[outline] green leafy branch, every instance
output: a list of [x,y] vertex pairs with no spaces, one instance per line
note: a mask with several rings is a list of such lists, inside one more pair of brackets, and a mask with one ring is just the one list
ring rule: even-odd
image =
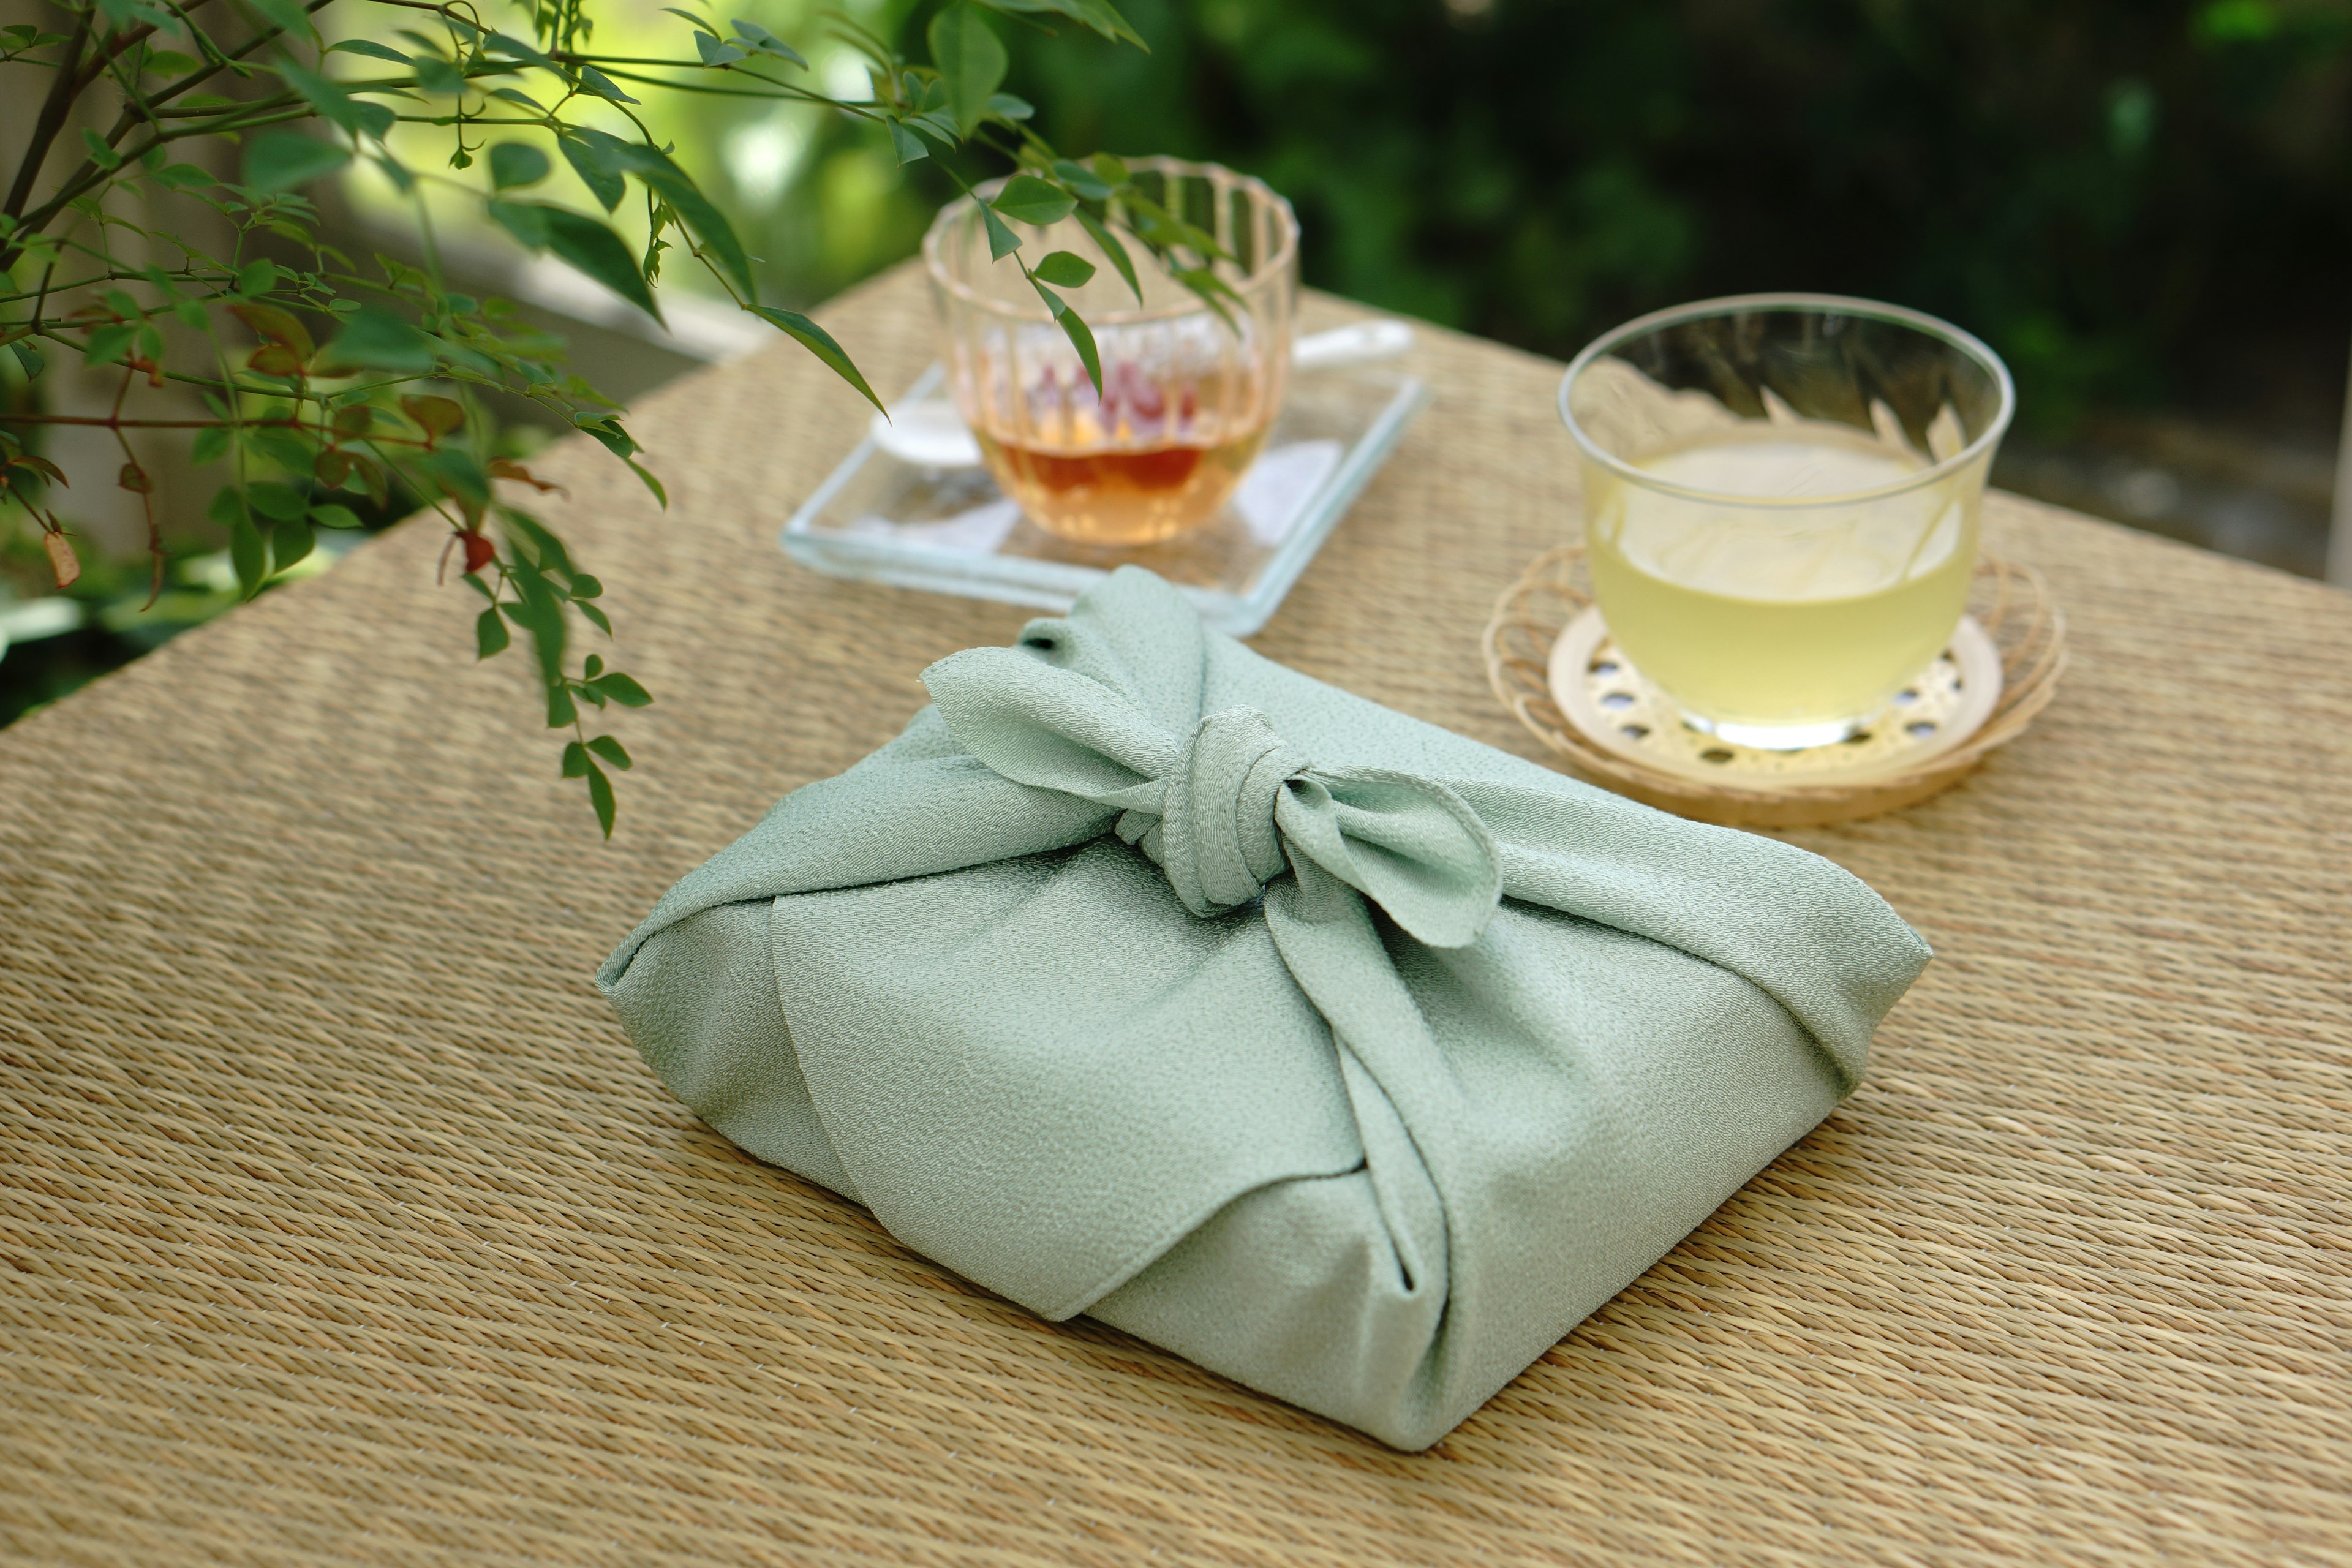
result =
[[[1098,390],[1102,373],[1089,331],[1062,295],[1091,279],[1095,264],[1059,249],[1031,264],[1005,220],[1049,225],[1073,213],[1140,299],[1124,231],[1206,299],[1216,293],[1214,241],[1157,207],[1118,160],[1064,161],[1030,129],[1031,107],[1001,89],[1010,58],[983,9],[1033,28],[1072,22],[1116,43],[1142,43],[1108,0],[956,0],[931,23],[926,65],[845,18],[835,31],[867,58],[872,98],[845,101],[799,80],[806,58],[761,25],[678,7],[693,52],[675,58],[598,52],[590,0],[525,0],[513,33],[492,27],[472,0],[341,0],[345,11],[383,22],[330,44],[318,18],[334,0],[64,0],[65,31],[22,24],[0,28],[0,70],[47,75],[32,132],[0,201],[0,344],[31,388],[34,403],[0,419],[0,506],[36,527],[60,589],[82,570],[73,531],[58,508],[71,476],[38,447],[50,427],[103,427],[121,452],[115,483],[145,508],[155,603],[165,579],[155,476],[130,441],[131,432],[182,432],[189,466],[226,468],[205,513],[224,534],[240,596],[258,595],[311,555],[320,533],[424,507],[447,524],[444,561],[487,600],[475,623],[478,658],[530,647],[550,728],[564,732],[561,773],[583,781],[605,835],[614,825],[614,773],[632,765],[617,738],[587,732],[591,712],[651,702],[641,684],[576,645],[574,623],[609,637],[604,587],[516,498],[551,488],[502,448],[484,395],[520,396],[603,446],[667,504],[619,406],[567,367],[560,342],[523,325],[511,305],[453,290],[440,269],[426,195],[459,193],[528,251],[558,257],[658,321],[664,255],[683,249],[737,304],[801,343],[868,401],[880,402],[843,346],[809,317],[761,300],[751,259],[730,221],[647,127],[639,93],[698,93],[812,103],[886,128],[901,163],[980,153],[1010,163],[1013,175],[984,209],[994,253],[1013,259],[1076,345]],[[364,267],[321,240],[307,186],[363,163],[411,199],[425,265],[376,255]],[[218,255],[164,224],[139,224],[108,199],[119,190],[199,205],[224,220],[230,240]],[[115,376],[107,413],[62,413],[43,399],[59,363]],[[451,172],[487,163],[488,182],[412,167],[392,145],[400,125],[446,130]],[[596,209],[583,212],[542,194],[560,162],[582,181]],[[644,215],[641,244],[614,226],[625,202]]]

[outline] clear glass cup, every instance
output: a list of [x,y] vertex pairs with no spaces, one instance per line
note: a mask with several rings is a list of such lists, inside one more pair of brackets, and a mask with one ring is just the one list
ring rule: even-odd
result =
[[1288,203],[1260,181],[1213,165],[1147,157],[1128,163],[1143,195],[1213,237],[1233,259],[1213,264],[1234,295],[1222,316],[1169,274],[1137,239],[1121,235],[1142,287],[1142,304],[1075,216],[1045,229],[1013,223],[1032,267],[1053,250],[1069,250],[1097,267],[1087,285],[1060,291],[1093,331],[1103,374],[1099,398],[1065,331],[1013,265],[992,263],[980,212],[969,196],[941,209],[922,247],[936,303],[948,384],[999,486],[1039,525],[1075,541],[1129,545],[1170,538],[1214,517],[1256,456],[1280,407],[1287,376],[1297,291],[1297,223]]
[[1998,357],[1975,337],[1920,312],[1860,300],[1791,293],[1714,299],[1629,321],[1590,345],[1567,369],[1559,410],[1582,458],[1588,562],[1598,605],[1619,650],[1701,730],[1741,744],[1784,750],[1835,742],[1864,730],[1945,647],[1964,611],[1977,553],[1979,513],[1988,469],[2015,406],[2012,379]]

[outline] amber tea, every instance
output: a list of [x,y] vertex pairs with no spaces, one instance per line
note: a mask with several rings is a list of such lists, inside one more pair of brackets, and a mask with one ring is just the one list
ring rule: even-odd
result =
[[1057,408],[1039,409],[1037,404],[1052,400],[1033,395],[1027,431],[1005,430],[985,421],[974,429],[983,455],[1001,489],[1040,525],[1073,540],[1099,543],[1145,543],[1168,538],[1216,513],[1255,460],[1271,422],[1263,400],[1242,395],[1243,407],[1232,412],[1204,405],[1201,387],[1182,384],[1171,395],[1129,362],[1106,368],[1105,397],[1097,402],[1087,384],[1072,388]]
[[1152,159],[1129,161],[1139,187],[1213,235],[1223,252],[1213,266],[1223,290],[1218,310],[1156,267],[1139,267],[1139,301],[1075,218],[1039,231],[1017,225],[1027,255],[1063,249],[1100,263],[1092,279],[1067,293],[1091,328],[1102,367],[1099,395],[1060,325],[1044,310],[1015,268],[999,266],[971,198],[944,209],[924,242],[950,387],[997,484],[1039,526],[1074,541],[1113,547],[1166,541],[1216,516],[1258,455],[1280,405],[1287,377],[1295,294],[1297,225],[1287,205],[1260,183],[1210,165]]

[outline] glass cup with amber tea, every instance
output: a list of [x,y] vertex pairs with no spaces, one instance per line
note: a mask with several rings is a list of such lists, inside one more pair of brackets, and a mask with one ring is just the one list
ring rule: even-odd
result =
[[1046,227],[1011,223],[1032,266],[1053,251],[1070,251],[1097,268],[1085,285],[1057,290],[1091,330],[1102,369],[1099,395],[1066,332],[1012,261],[993,262],[982,213],[970,196],[944,207],[928,232],[923,249],[939,315],[947,382],[997,484],[1039,526],[1073,541],[1103,545],[1141,544],[1172,538],[1215,517],[1257,455],[1283,402],[1296,308],[1297,225],[1288,203],[1262,183],[1217,166],[1153,157],[1131,161],[1128,169],[1143,197],[1214,238],[1222,257],[1175,256],[1178,266],[1208,265],[1223,286],[1213,307],[1132,237],[1125,238],[1142,300],[1075,215]]
[[1740,744],[1782,751],[1833,743],[1863,732],[1944,648],[1964,613],[1978,548],[1979,519],[1989,468],[2015,406],[2011,375],[1990,348],[1958,328],[1901,307],[1827,296],[1770,295],[1708,300],[1645,316],[1603,336],[1570,363],[1560,387],[1560,410],[1583,459],[1586,554],[1598,605],[1618,649],[1678,705],[1690,726]]

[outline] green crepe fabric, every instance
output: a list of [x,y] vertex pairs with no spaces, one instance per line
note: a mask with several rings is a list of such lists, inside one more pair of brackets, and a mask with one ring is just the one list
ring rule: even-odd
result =
[[1681,821],[1318,683],[1206,629],[1179,593],[1129,567],[1009,648],[966,649],[924,673],[933,700],[898,738],[842,774],[792,793],[748,834],[677,884],[598,975],[648,1063],[688,1106],[744,1149],[864,1204],[902,1242],[1050,1320],[1087,1313],[1404,1449],[1433,1444],[1675,1243],[1855,1086],[1876,1024],[1928,962],[1927,948],[1865,885],[1825,860],[1765,837]]

